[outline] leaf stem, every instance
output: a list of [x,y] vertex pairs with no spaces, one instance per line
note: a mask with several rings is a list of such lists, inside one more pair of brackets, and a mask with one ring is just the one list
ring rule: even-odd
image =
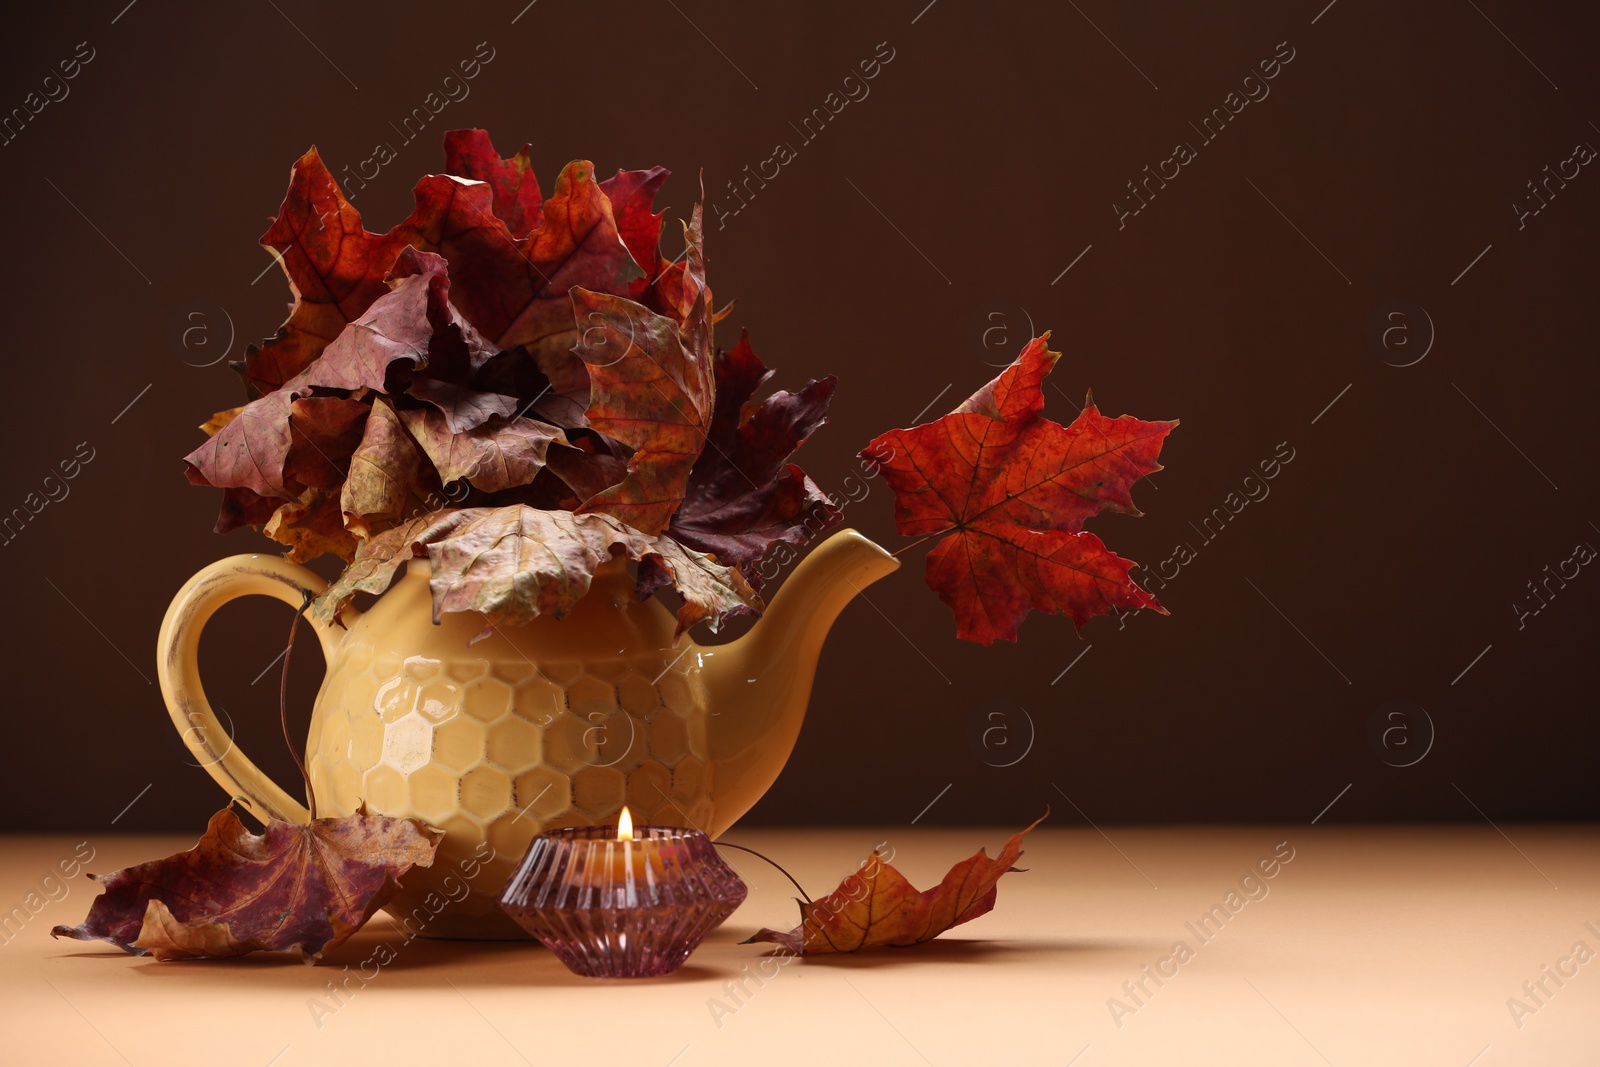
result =
[[310,820],[314,822],[317,816],[315,793],[304,759],[290,737],[287,720],[287,701],[290,664],[294,639],[303,614],[310,604],[313,598],[309,591],[303,591],[303,603],[295,612],[291,625],[280,674],[280,723],[285,742],[296,765],[300,771],[305,784]]
[[906,552],[938,536],[942,536],[943,533],[927,535],[890,553],[891,557],[897,557]]
[[805,903],[809,905],[813,902],[802,886],[788,871],[775,861],[755,850],[748,847],[715,840],[713,844],[718,847],[731,848],[751,854],[761,859],[784,875],[799,892]]

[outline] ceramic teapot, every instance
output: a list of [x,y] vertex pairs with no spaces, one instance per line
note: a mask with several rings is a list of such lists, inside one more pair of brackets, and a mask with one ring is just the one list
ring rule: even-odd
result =
[[[411,560],[403,576],[364,613],[348,608],[337,625],[313,622],[327,668],[312,714],[305,760],[320,818],[350,815],[364,803],[369,813],[418,818],[445,832],[432,867],[412,869],[387,908],[412,935],[477,938],[525,937],[497,906],[496,895],[535,834],[546,828],[612,823],[625,802],[639,823],[694,826],[716,837],[755,804],[783,768],[799,734],[822,644],[837,614],[862,588],[899,567],[896,559],[854,530],[840,530],[816,547],[786,580],[753,630],[731,643],[705,648],[674,634],[674,618],[657,600],[638,601],[623,559],[600,566],[589,591],[563,620],[543,616],[475,642],[482,618],[451,613],[433,624],[427,560]],[[158,639],[158,680],[174,723],[211,777],[259,818],[306,823],[309,809],[264,775],[222,729],[203,693],[196,660],[202,629],[219,606],[244,595],[263,594],[297,607],[326,586],[311,570],[272,555],[228,557],[201,570],[182,587],[166,613]]]

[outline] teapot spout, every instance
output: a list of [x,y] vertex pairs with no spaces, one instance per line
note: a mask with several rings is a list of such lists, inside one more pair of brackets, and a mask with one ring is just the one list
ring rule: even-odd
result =
[[701,660],[711,712],[707,722],[707,742],[715,764],[718,797],[712,833],[720,833],[754,805],[779,774],[794,746],[806,711],[824,639],[843,608],[868,585],[899,568],[899,560],[851,528],[834,533],[809,553],[786,579],[760,620],[747,635],[726,645],[703,650]]

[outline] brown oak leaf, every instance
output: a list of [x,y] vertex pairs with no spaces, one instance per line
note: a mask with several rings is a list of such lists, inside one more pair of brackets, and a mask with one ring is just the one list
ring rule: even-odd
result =
[[771,942],[800,955],[847,953],[882,947],[906,947],[931,940],[947,930],[992,911],[997,897],[997,883],[1004,874],[1018,869],[1013,866],[1023,853],[1021,839],[1043,821],[1043,817],[1011,837],[993,859],[983,850],[953,866],[938,885],[920,892],[875,850],[856,872],[846,877],[835,891],[814,901],[800,903],[801,925],[784,932],[763,928],[744,943]]
[[932,422],[879,435],[860,455],[877,464],[895,494],[897,529],[903,534],[941,539],[927,557],[925,580],[956,613],[958,636],[987,646],[997,639],[1016,640],[1018,625],[1031,609],[1069,616],[1080,630],[1090,617],[1116,610],[1149,609],[1165,614],[1165,609],[1128,576],[1134,564],[1111,553],[1095,535],[1082,531],[1083,522],[1104,509],[1138,515],[1129,491],[1134,481],[1161,468],[1157,460],[1164,438],[1178,423],[1102,417],[1091,399],[1069,427],[1043,417],[1042,383],[1061,354],[1046,349],[1047,334],[1030,342],[1016,361],[954,411]]
[[250,833],[230,807],[214,815],[199,842],[191,850],[93,878],[106,890],[92,902],[87,918],[80,926],[55,926],[52,936],[107,941],[129,952],[165,960],[205,957],[230,957],[252,952],[296,949],[314,961],[347,939],[389,900],[397,883],[413,866],[430,866],[442,834],[415,820],[369,815],[362,811],[344,818],[323,818],[301,826],[271,821],[260,836]]

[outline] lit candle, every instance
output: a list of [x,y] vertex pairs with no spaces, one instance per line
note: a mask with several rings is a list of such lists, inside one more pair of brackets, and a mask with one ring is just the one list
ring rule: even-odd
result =
[[664,875],[663,857],[659,841],[648,837],[636,838],[631,813],[625,805],[620,812],[615,841],[605,849],[605,861],[612,886],[622,888],[631,895],[644,892],[644,886],[657,884]]
[[579,974],[600,977],[639,977],[669,974],[677,970],[708,933],[728,917],[746,897],[746,886],[721,858],[706,835],[695,829],[633,825],[630,811],[622,809],[617,826],[581,827],[547,831],[536,836],[518,869],[500,893],[501,908],[545,945],[570,969]]

